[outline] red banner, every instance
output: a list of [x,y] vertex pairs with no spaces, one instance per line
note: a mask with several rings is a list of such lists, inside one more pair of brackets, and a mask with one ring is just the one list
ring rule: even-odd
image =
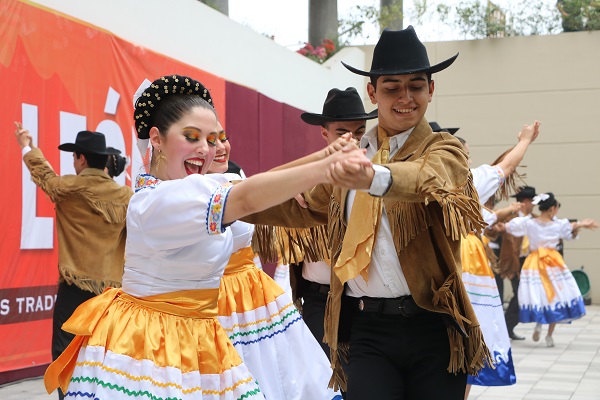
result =
[[[0,373],[46,364],[50,361],[51,320],[58,276],[57,265],[57,245],[53,205],[43,193],[30,181],[28,172],[22,162],[21,151],[14,138],[14,121],[22,121],[58,174],[73,173],[72,156],[57,149],[58,144],[73,141],[78,130],[91,130],[105,133],[108,145],[119,149],[134,160],[128,176],[137,175],[141,166],[141,157],[136,147],[133,129],[133,94],[144,79],[152,80],[160,76],[175,73],[191,76],[207,85],[216,101],[216,107],[220,118],[226,122],[226,105],[225,80],[172,59],[127,42],[107,32],[50,10],[21,1],[5,0],[0,3],[0,85],[3,94],[0,98],[0,129],[6,140],[0,151],[0,165],[4,181],[0,207],[0,219],[4,223],[0,235],[0,338]],[[130,180],[122,175],[120,183],[131,185]]]

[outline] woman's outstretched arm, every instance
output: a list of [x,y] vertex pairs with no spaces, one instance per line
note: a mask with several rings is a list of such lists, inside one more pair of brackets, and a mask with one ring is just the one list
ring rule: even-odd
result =
[[228,224],[244,216],[259,212],[290,199],[300,192],[306,191],[319,184],[328,182],[326,171],[331,164],[342,161],[359,164],[371,169],[371,163],[361,150],[354,146],[352,150],[348,149],[338,152],[318,161],[277,171],[271,171],[255,175],[235,185],[229,192],[223,218],[223,223]]

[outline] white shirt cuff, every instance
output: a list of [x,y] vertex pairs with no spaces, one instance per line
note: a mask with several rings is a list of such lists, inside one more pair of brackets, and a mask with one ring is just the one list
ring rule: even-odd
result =
[[32,150],[32,148],[30,146],[26,146],[22,148],[22,156],[23,156],[28,153],[28,152]]
[[375,196],[383,196],[388,191],[391,184],[392,183],[391,172],[389,169],[381,165],[373,164],[373,168],[375,173],[373,178],[372,183],[368,191],[370,195]]

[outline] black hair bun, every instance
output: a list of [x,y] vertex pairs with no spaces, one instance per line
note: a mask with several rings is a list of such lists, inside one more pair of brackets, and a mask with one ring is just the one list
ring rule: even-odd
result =
[[189,77],[175,74],[161,77],[152,82],[150,86],[144,90],[140,97],[136,100],[135,105],[134,118],[137,135],[139,139],[149,139],[149,131],[153,124],[152,118],[153,110],[164,99],[174,94],[187,95],[196,95],[200,96],[210,104],[213,105],[211,96],[208,90],[202,83]]

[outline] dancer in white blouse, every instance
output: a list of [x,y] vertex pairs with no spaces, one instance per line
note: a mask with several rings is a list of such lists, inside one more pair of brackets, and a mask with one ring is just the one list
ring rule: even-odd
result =
[[554,347],[552,335],[557,322],[569,322],[585,315],[585,306],[579,289],[573,276],[556,247],[561,239],[568,240],[575,238],[580,228],[595,229],[599,226],[597,222],[591,219],[586,219],[572,223],[567,219],[560,219],[556,217],[560,204],[551,192],[540,194],[534,197],[533,203],[537,205],[541,214],[537,218],[525,217],[518,217],[506,223],[505,228],[508,233],[515,236],[521,236],[528,235],[530,252],[525,261],[522,270],[518,292],[519,308],[519,322],[536,322],[532,339],[538,342],[542,329],[542,324],[550,324],[545,341],[547,347]]
[[329,164],[340,161],[370,165],[361,150],[349,148],[314,163],[271,173],[259,174],[233,187],[222,176],[203,176],[214,157],[217,137],[217,120],[210,95],[201,83],[185,76],[173,75],[154,80],[136,102],[135,123],[139,140],[148,139],[153,148],[149,174],[137,177],[136,192],[130,202],[127,218],[126,262],[122,289],[109,289],[99,296],[81,305],[62,328],[77,335],[70,346],[48,369],[45,376],[46,389],[50,392],[60,386],[67,398],[119,399],[145,397],[153,398],[212,399],[265,398],[262,392],[217,320],[217,306],[221,276],[233,249],[233,238],[229,225],[242,216],[268,208],[292,197],[298,192],[326,182]]
[[[218,307],[218,319],[267,399],[296,400],[309,399],[342,399],[341,395],[328,388],[330,370],[329,361],[293,303],[291,297],[266,273],[255,264],[255,255],[251,245],[255,226],[241,221],[235,221],[231,226],[233,237],[233,251],[221,280]],[[227,171],[231,148],[228,136],[220,123],[217,124],[218,140],[215,158],[209,168],[209,174],[219,174]],[[226,174],[229,180],[242,180],[237,174]]]
[[[502,386],[511,385],[516,382],[516,377],[510,342],[505,323],[502,302],[491,265],[480,237],[481,232],[474,232],[462,238],[461,247],[462,278],[470,300],[481,326],[485,342],[493,356],[495,362],[495,366],[487,366],[480,370],[477,376],[472,375],[468,376],[465,400],[469,394],[471,385],[488,386]],[[530,144],[534,142],[539,133],[540,122],[536,121],[530,125],[525,125],[518,135],[518,144],[506,152],[498,163],[493,165],[484,164],[472,169],[473,182],[482,205],[502,189],[506,179],[516,172],[516,168],[522,160]],[[492,212],[482,207],[482,214],[486,223],[490,226],[496,223],[499,214],[505,216],[516,210],[510,206],[505,209]],[[462,143],[466,152],[470,157],[470,148],[464,139],[457,137]]]

